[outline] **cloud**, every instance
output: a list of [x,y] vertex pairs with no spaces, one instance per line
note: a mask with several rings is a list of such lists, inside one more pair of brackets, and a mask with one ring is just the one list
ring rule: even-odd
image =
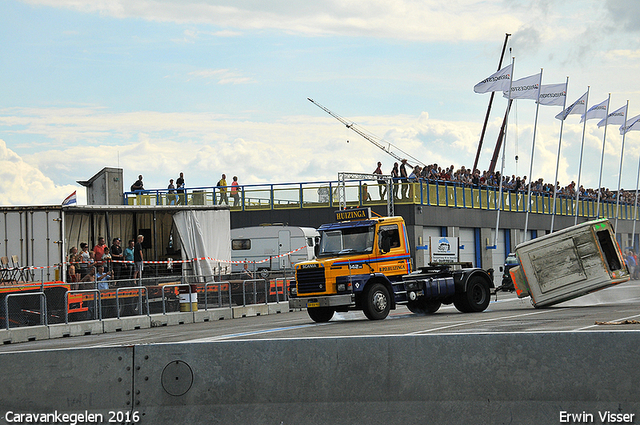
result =
[[[506,12],[501,3],[479,2],[472,0],[449,2],[445,8],[439,0],[431,0],[419,2],[404,0],[390,2],[386,0],[357,0],[346,3],[333,0],[323,0],[312,2],[304,0],[275,0],[267,2],[252,0],[241,1],[221,0],[190,1],[166,0],[144,1],[118,0],[101,1],[85,0],[23,0],[27,3],[75,10],[86,13],[97,13],[118,18],[139,18],[151,21],[170,22],[181,24],[205,24],[228,28],[259,30],[275,30],[308,35],[351,35],[428,41],[473,40],[487,37],[500,38],[506,28],[513,31],[521,26],[521,19],[514,14]],[[233,31],[223,32],[221,36],[234,35]],[[481,14],[483,19],[476,19]],[[186,40],[192,35],[185,35]]]
[[[35,204],[57,204],[74,190],[78,189],[80,203],[84,202],[84,189],[70,182],[88,179],[105,166],[123,167],[126,190],[139,174],[144,174],[146,188],[166,188],[169,179],[184,171],[188,187],[213,186],[224,172],[229,178],[237,174],[240,184],[316,182],[336,179],[339,172],[373,172],[377,161],[382,161],[384,172],[389,172],[395,160],[369,142],[329,117],[300,115],[284,117],[272,123],[200,113],[163,113],[151,111],[113,113],[103,108],[65,108],[13,109],[13,115],[0,110],[3,122],[20,123],[21,130],[31,138],[42,140],[37,150],[21,146],[25,153],[20,155],[0,140],[0,158],[4,172],[0,203],[6,205]],[[431,118],[426,111],[417,116],[410,115],[353,117],[360,127],[390,142],[425,164],[472,166],[481,127],[481,122],[448,121]],[[534,175],[550,182],[554,177],[559,124],[553,118],[539,121]],[[511,123],[506,174],[527,175],[533,120],[522,118],[519,124]],[[565,125],[560,176],[561,185],[575,179],[582,126],[573,119]],[[591,125],[586,138],[587,154],[584,164],[599,164],[599,153],[602,142],[601,130]],[[489,122],[485,146],[478,165],[481,170],[487,168],[501,121],[498,117]],[[611,134],[605,161],[612,173],[619,160],[619,145]],[[582,183],[593,186],[597,183],[597,167],[583,169]],[[43,149],[50,137],[81,141],[88,133],[93,137],[91,143],[54,143]],[[623,186],[635,185],[635,173],[625,172]],[[629,142],[626,156],[637,158],[639,151]],[[513,165],[514,154],[520,155],[520,167]],[[609,178],[605,185],[615,187],[617,179]],[[514,149],[514,138],[520,141],[519,152]],[[547,110],[551,116],[558,111]]]
[[217,84],[244,84],[257,83],[253,78],[243,76],[240,72],[227,69],[201,69],[203,70],[194,71],[189,73],[189,80],[197,78],[202,79],[210,79],[217,80]]
[[4,140],[0,139],[0,175],[1,184],[0,188],[0,205],[42,205],[61,204],[63,199],[77,188],[73,185],[57,185],[39,170],[26,162],[18,155],[10,149],[8,149]]
[[613,22],[627,30],[635,32],[640,31],[640,9],[636,0],[606,0],[606,7],[611,15]]

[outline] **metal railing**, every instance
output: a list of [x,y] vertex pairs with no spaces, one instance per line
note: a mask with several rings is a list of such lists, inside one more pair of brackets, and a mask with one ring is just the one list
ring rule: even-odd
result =
[[[236,204],[230,196],[228,206],[233,211],[266,210],[304,208],[339,207],[338,181],[321,181],[317,182],[287,183],[238,186],[238,196]],[[392,191],[395,197],[394,204],[410,204],[491,210],[497,210],[500,196],[499,188],[491,186],[472,186],[450,181],[440,181],[422,180],[414,182],[398,182],[393,184]],[[379,185],[376,181],[364,180],[351,180],[346,183],[346,205],[352,207],[375,205],[386,205],[385,196],[380,197]],[[555,215],[574,216],[577,209],[579,217],[596,218],[597,200],[593,199],[581,198],[576,206],[575,198],[558,195],[555,201]],[[172,205],[171,195],[167,189],[127,192],[123,196],[125,205]],[[220,205],[220,187],[198,187],[185,189],[182,200],[184,205]],[[618,218],[630,220],[640,218],[640,211],[633,204],[622,202],[616,208],[616,201],[601,201],[599,218],[614,219],[618,208]],[[502,194],[502,211],[519,212],[526,212],[527,191],[510,191],[504,190]],[[549,215],[553,213],[553,193],[545,193],[532,192],[529,212]],[[227,195],[232,187],[227,187]]]
[[191,299],[192,292],[191,288],[191,284],[185,283],[179,283],[175,284],[171,284],[163,285],[161,290],[162,294],[162,313],[166,315],[167,313],[166,308],[166,304],[165,289],[171,287],[186,287],[188,288],[189,300],[189,311],[193,311]]
[[[146,312],[147,315],[150,315],[150,307],[149,302],[148,291],[146,287],[142,286],[135,286],[133,287],[120,287],[116,288],[115,309],[116,307],[116,318],[120,319],[121,313],[120,298],[119,300],[120,291],[138,291],[136,292],[144,291],[145,298]],[[140,296],[138,300],[139,311],[142,311],[142,301]]]
[[9,298],[21,297],[36,296],[40,297],[40,312],[29,311],[32,313],[39,314],[41,323],[41,325],[48,325],[47,317],[47,313],[46,296],[44,292],[31,292],[27,293],[12,293],[5,296],[4,302],[5,324],[8,331],[10,328],[10,321]]
[[[110,281],[110,289],[84,288],[74,283],[66,283],[21,285],[23,292],[3,294],[5,299],[0,299],[0,308],[4,308],[4,312],[0,311],[0,316],[6,328],[39,324],[48,326],[57,323],[75,323],[89,320],[120,319],[124,316],[141,315],[150,315],[156,313],[169,314],[173,312],[193,312],[197,309],[230,308],[237,306],[262,305],[275,302],[279,303],[288,301],[288,284],[294,277],[279,277],[270,279],[226,280],[217,280],[218,276],[190,276],[162,282],[168,278],[146,278],[141,281],[147,285],[131,286],[132,280]],[[188,296],[189,308],[182,311],[180,295],[181,290]],[[40,297],[40,303],[34,302],[33,297]],[[12,300],[20,296],[22,301],[18,302]],[[192,279],[196,279],[197,283],[187,283]],[[95,285],[95,282],[88,282],[84,285]]]
[[218,309],[223,307],[222,293],[224,285],[227,287],[228,295],[228,299],[231,300],[231,286],[228,281],[221,281],[219,282],[208,282],[204,283],[204,290],[203,294],[204,298],[204,308],[206,312],[209,306],[208,302],[210,293],[209,288],[214,289],[213,293],[217,294],[217,299]]
[[[97,294],[90,302],[94,304],[94,308],[98,313],[97,320],[102,320],[102,302],[100,290],[96,289],[87,289],[85,290],[70,290],[65,293],[65,323],[68,324],[69,322],[69,307],[68,309],[69,302],[69,298],[70,294],[76,294],[93,293]],[[85,319],[88,320],[96,320],[95,318]],[[87,311],[91,312],[91,307],[89,307]],[[96,306],[97,303],[97,308],[95,308]]]

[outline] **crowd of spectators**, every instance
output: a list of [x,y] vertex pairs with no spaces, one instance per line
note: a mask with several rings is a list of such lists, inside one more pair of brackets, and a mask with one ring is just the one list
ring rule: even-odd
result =
[[103,237],[98,237],[98,243],[91,249],[85,241],[80,244],[80,252],[75,246],[70,248],[67,258],[67,281],[73,283],[84,283],[95,282],[97,289],[108,289],[110,280],[142,278],[143,265],[142,249],[143,236],[139,235],[136,240],[130,239],[127,247],[123,249],[121,245],[121,238],[113,238],[111,249],[107,246]]
[[[474,171],[464,166],[456,170],[453,164],[443,168],[436,163],[422,167],[418,165],[412,166],[413,170],[408,177],[408,181],[450,182],[462,185],[466,187],[485,187],[499,188],[500,182],[500,172]],[[502,179],[502,187],[504,191],[525,193],[529,190],[527,176],[522,177],[513,175],[505,175]],[[553,197],[554,187],[553,183],[546,183],[540,178],[532,183],[531,188],[532,194],[546,194]],[[576,184],[573,180],[570,184],[563,186],[557,181],[556,186],[557,196],[563,198],[576,199]],[[585,188],[582,184],[579,189],[580,200],[598,200],[598,189]],[[600,201],[616,202],[617,191],[602,187],[600,191]],[[620,204],[635,204],[635,191],[626,191],[620,188]]]

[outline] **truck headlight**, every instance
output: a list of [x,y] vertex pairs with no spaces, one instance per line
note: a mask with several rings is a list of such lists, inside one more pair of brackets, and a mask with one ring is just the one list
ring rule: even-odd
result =
[[337,290],[338,292],[342,292],[346,291],[346,284],[344,283],[341,283],[337,284]]

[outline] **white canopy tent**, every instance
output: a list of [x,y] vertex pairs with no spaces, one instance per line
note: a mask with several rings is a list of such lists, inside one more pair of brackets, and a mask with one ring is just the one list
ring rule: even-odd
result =
[[[187,260],[197,259],[193,264],[195,275],[211,276],[218,272],[225,273],[230,272],[231,250],[230,223],[230,210],[184,210],[176,213],[173,217],[174,225],[180,239],[182,259]],[[218,264],[223,270],[217,269]]]

